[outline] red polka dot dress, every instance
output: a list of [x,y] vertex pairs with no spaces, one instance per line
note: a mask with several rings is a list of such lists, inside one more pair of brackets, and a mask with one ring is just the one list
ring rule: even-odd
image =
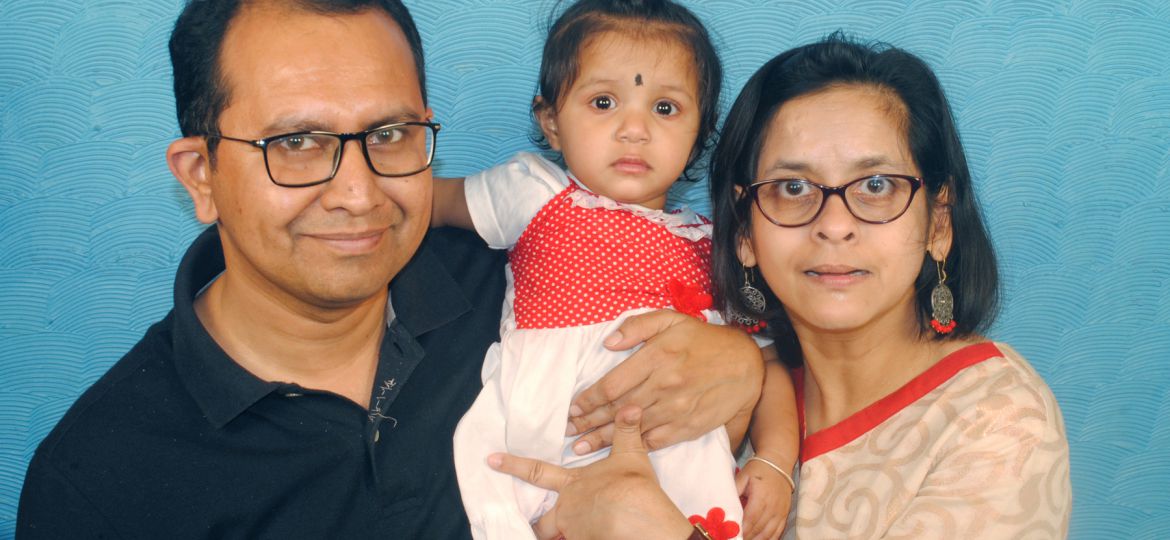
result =
[[[718,323],[722,319],[711,308],[710,251],[710,223],[690,210],[665,212],[617,202],[586,190],[553,163],[531,154],[519,154],[513,161],[465,179],[465,192],[475,229],[492,247],[509,250],[508,288],[501,325],[501,341],[490,347],[483,366],[484,389],[460,423],[455,434],[455,462],[462,495],[475,538],[533,538],[529,523],[551,508],[556,495],[491,470],[484,461],[491,452],[507,452],[570,466],[580,466],[604,458],[605,451],[577,457],[570,448],[575,439],[564,437],[571,398],[627,358],[630,353],[605,350],[601,343],[629,315],[670,307]],[[734,484],[734,464],[726,432],[721,428],[696,440],[653,452],[650,457],[665,491],[686,514],[706,515],[712,507],[722,507],[730,521],[741,522],[742,511]]]

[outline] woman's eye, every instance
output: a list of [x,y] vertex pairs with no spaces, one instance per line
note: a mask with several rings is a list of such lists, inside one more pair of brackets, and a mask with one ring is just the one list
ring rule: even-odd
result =
[[807,183],[802,181],[787,181],[782,183],[781,187],[782,193],[786,196],[793,197],[805,194],[809,190]]
[[864,181],[864,187],[867,194],[873,194],[875,195],[884,193],[889,190],[891,183],[889,179],[882,177],[874,177]]
[[603,110],[607,110],[613,107],[613,101],[611,97],[607,96],[599,96],[592,99],[592,106],[597,109]]
[[678,107],[674,104],[668,101],[660,101],[655,104],[655,113],[664,116],[671,116],[678,113]]

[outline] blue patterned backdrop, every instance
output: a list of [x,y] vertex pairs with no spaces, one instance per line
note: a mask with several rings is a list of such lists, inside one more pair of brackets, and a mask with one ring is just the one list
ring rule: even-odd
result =
[[[1072,537],[1170,539],[1170,240],[1170,82],[1170,3],[1163,0],[866,0],[693,0],[689,3],[711,27],[726,63],[728,103],[754,68],[779,51],[839,29],[896,43],[925,57],[938,71],[952,101],[1003,266],[1006,306],[991,336],[1014,344],[1045,375],[1063,408],[1071,444],[1075,504]],[[186,245],[200,231],[186,196],[165,167],[163,151],[176,132],[165,44],[182,0],[0,0],[0,537],[11,537],[23,472],[37,444],[74,400],[170,308],[171,276]],[[437,171],[447,175],[467,174],[529,147],[527,106],[534,89],[540,45],[553,0],[409,0],[425,39],[433,109],[444,124]],[[706,209],[702,186],[691,186],[685,196]]]

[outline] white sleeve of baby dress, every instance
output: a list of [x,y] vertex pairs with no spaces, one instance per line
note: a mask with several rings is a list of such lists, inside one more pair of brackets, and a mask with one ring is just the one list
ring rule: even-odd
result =
[[546,203],[568,186],[570,181],[565,171],[554,163],[536,154],[521,152],[508,162],[467,177],[464,184],[465,197],[476,232],[494,249],[508,249],[514,245],[529,223]]

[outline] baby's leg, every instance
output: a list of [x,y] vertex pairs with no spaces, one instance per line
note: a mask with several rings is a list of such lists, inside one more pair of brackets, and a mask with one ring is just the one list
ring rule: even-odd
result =
[[505,451],[505,417],[499,382],[499,360],[500,348],[498,343],[492,346],[487,353],[484,388],[458,425],[453,439],[456,470],[461,494],[471,527],[472,536],[478,540],[491,539],[534,538],[530,525],[521,513],[514,495],[512,477],[491,470],[486,463],[486,457],[492,453]]
[[[560,463],[562,445],[566,442],[565,434],[569,408],[577,378],[578,353],[586,344],[579,332],[563,329],[544,329],[540,330],[518,330],[504,341],[502,348],[503,360],[499,376],[505,423],[505,444],[509,453],[552,463]],[[513,493],[520,512],[527,520],[534,520],[548,511],[556,494],[518,479],[513,479]]]
[[710,509],[717,507],[724,511],[726,521],[733,521],[742,527],[743,511],[734,482],[734,471],[735,463],[729,447],[727,432],[721,427],[695,440],[674,445],[651,453],[650,458],[663,489],[688,518],[693,515],[706,517]]

